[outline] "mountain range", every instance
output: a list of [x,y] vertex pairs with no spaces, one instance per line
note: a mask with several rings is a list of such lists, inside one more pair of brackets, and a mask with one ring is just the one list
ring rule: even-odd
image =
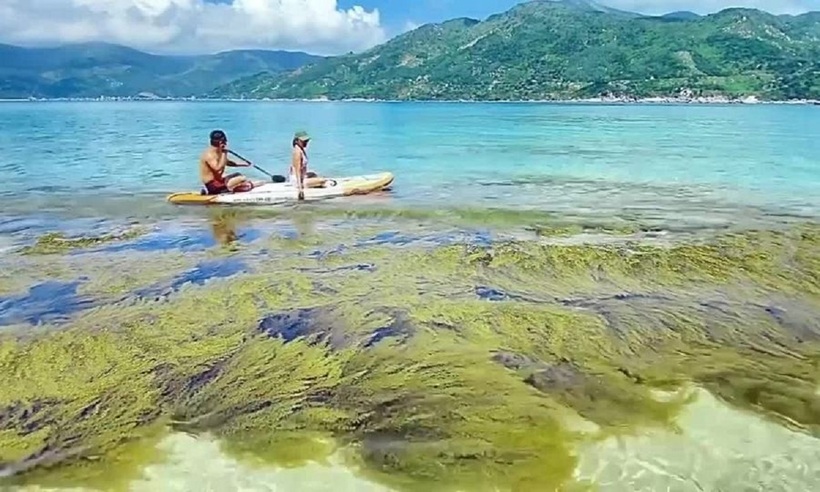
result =
[[114,97],[127,97],[142,94],[163,97],[177,97],[198,96],[209,92],[221,85],[246,76],[261,72],[272,74],[293,70],[305,64],[322,60],[322,57],[299,52],[252,50],[239,50],[199,56],[164,56],[151,54],[122,46],[104,43],[83,43],[49,48],[29,48],[0,44],[0,98],[71,98],[107,96]]
[[764,99],[820,98],[820,11],[796,16],[774,15],[756,9],[730,8],[704,17],[690,12],[675,12],[660,16],[648,16],[613,9],[585,0],[537,0],[526,2],[481,21],[468,17],[422,26],[365,52],[330,58],[287,73],[253,75],[220,87],[210,94],[215,97],[278,98],[367,98],[401,100],[411,99],[528,100],[587,98],[607,95],[634,97],[673,96],[677,95],[742,97],[752,95]]
[[159,56],[111,44],[90,43],[49,48],[24,48],[0,44],[0,98],[130,96],[148,93],[159,97],[380,99],[403,100],[543,100],[610,96],[642,97],[688,95],[741,97],[753,95],[763,99],[820,99],[820,11],[797,15],[773,15],[756,9],[730,8],[707,16],[683,11],[654,17],[615,9],[587,0],[532,0],[482,20],[462,18],[421,26],[366,51],[327,58],[298,52],[244,50],[197,56]]

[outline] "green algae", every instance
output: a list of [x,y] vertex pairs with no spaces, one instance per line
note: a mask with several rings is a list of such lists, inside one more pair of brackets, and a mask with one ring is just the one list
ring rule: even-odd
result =
[[[450,246],[418,251],[373,247],[316,258],[293,258],[266,263],[259,273],[196,288],[184,288],[170,303],[100,308],[80,316],[67,329],[23,341],[0,341],[0,373],[12,376],[0,389],[0,417],[6,423],[0,462],[13,463],[34,459],[46,448],[67,453],[81,447],[80,455],[109,456],[149,426],[164,422],[191,433],[212,432],[240,459],[294,466],[322,458],[339,448],[364,474],[400,490],[487,490],[554,489],[585,485],[573,482],[577,444],[589,437],[565,426],[563,416],[570,412],[598,425],[601,436],[637,433],[649,426],[673,430],[686,398],[657,399],[656,388],[673,389],[694,381],[731,404],[820,436],[818,405],[820,328],[810,320],[773,315],[769,305],[789,299],[789,312],[818,313],[819,236],[815,225],[784,232],[756,231],[670,247],[584,245],[564,246],[517,242],[485,247]],[[480,284],[507,291],[497,302],[480,299],[472,288]],[[67,482],[82,459],[67,455],[60,472]],[[338,269],[365,262],[374,264],[372,270]]]
[[101,298],[115,298],[126,296],[138,288],[153,284],[168,283],[176,275],[187,269],[193,268],[198,260],[204,259],[208,256],[177,252],[148,253],[142,252],[128,252],[128,255],[111,255],[103,253],[91,253],[84,255],[62,255],[28,256],[16,258],[12,263],[5,265],[0,274],[0,295],[24,294],[30,286],[50,281],[72,282],[81,279],[77,289],[77,295]]
[[27,256],[13,262],[5,263],[0,271],[0,295],[5,295],[23,293],[32,285],[50,280],[71,281],[75,276],[62,257],[55,256],[38,258],[39,261],[33,261]]
[[78,286],[78,294],[96,297],[124,296],[141,287],[154,284],[169,283],[174,276],[187,269],[195,267],[198,257],[189,253],[173,252],[159,254],[155,253],[130,252],[126,257],[96,254],[70,261],[70,268],[81,271],[87,279]]
[[33,245],[21,248],[20,253],[24,255],[41,255],[60,254],[73,250],[87,248],[117,241],[124,241],[136,238],[145,233],[141,228],[133,228],[120,233],[116,233],[94,236],[68,237],[60,232],[52,232],[41,235]]
[[365,224],[372,224],[377,228],[389,223],[404,230],[419,224],[458,227],[483,227],[525,229],[545,237],[568,236],[574,233],[596,233],[626,235],[655,229],[633,219],[612,219],[580,217],[572,218],[560,217],[552,213],[531,209],[488,207],[412,208],[358,203],[352,206],[324,204],[320,207],[307,204],[284,208],[261,208],[257,207],[222,209],[212,212],[212,219],[215,223],[231,221],[235,224],[255,220],[286,220],[292,222],[301,236],[309,236],[315,231],[314,227],[321,222],[333,221],[347,223],[354,221],[356,229]]
[[[138,433],[122,441],[119,445],[103,454],[84,453],[80,459],[75,459],[69,467],[51,465],[47,462],[25,474],[12,477],[7,480],[8,485],[21,487],[32,486],[47,488],[60,488],[72,487],[87,490],[96,490],[114,492],[126,492],[130,490],[132,482],[140,478],[141,472],[144,467],[161,463],[167,458],[167,454],[157,446],[167,434],[162,425],[152,425],[143,429]],[[56,457],[64,459],[69,456]]]
[[261,467],[265,467],[272,463],[285,468],[298,468],[315,461],[326,466],[338,448],[333,436],[321,433],[302,430],[297,431],[278,431],[272,434],[243,436],[243,439],[229,439],[223,446],[223,450],[229,455],[241,457],[241,462]]
[[540,224],[529,227],[529,230],[533,231],[537,237],[569,237],[584,234],[601,234],[626,236],[641,232],[645,232],[647,228],[638,224],[626,223],[590,222],[592,221],[576,222],[555,221],[552,223],[544,224]]

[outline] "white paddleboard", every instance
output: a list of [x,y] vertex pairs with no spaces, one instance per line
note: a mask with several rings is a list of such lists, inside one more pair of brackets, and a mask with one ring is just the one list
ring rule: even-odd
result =
[[[168,201],[175,204],[195,204],[199,205],[216,204],[280,204],[298,200],[298,191],[295,185],[291,183],[266,183],[246,192],[238,192],[209,195],[196,192],[185,192],[175,193],[168,196]],[[325,186],[318,188],[304,188],[304,197],[306,201],[370,193],[382,190],[390,186],[394,179],[392,173],[385,172],[376,174],[331,178],[326,178]]]

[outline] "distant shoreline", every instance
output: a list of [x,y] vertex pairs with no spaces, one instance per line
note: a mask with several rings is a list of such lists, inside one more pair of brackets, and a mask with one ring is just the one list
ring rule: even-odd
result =
[[813,105],[820,106],[820,100],[805,99],[785,100],[762,100],[752,96],[741,98],[730,98],[723,96],[711,96],[707,97],[653,97],[645,98],[623,97],[606,97],[567,99],[497,100],[445,99],[383,99],[349,98],[338,99],[320,98],[307,99],[303,98],[216,98],[172,97],[166,98],[120,97],[70,98],[0,98],[0,103],[17,103],[34,102],[38,103],[63,102],[83,102],[87,103],[104,102],[262,102],[270,103],[283,102],[341,103],[440,103],[489,104],[580,104],[623,105],[645,104],[664,105]]

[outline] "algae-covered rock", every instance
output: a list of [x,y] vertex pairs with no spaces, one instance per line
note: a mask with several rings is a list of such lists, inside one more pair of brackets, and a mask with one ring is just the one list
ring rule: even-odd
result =
[[[180,292],[168,302],[102,307],[79,316],[68,327],[24,340],[7,337],[0,342],[0,374],[7,378],[0,387],[0,461],[19,483],[38,483],[57,472],[68,482],[73,470],[86,470],[88,456],[104,462],[155,426],[216,435],[237,458],[295,466],[340,451],[366,475],[399,490],[548,490],[585,486],[573,480],[579,443],[609,435],[628,436],[649,428],[675,431],[677,414],[690,402],[685,396],[658,399],[657,390],[696,384],[708,389],[725,402],[820,437],[820,370],[820,228],[810,224],[787,232],[757,231],[666,247],[641,245],[561,245],[519,241],[487,246],[450,245],[423,249],[372,245],[331,254],[257,263],[252,272]],[[571,413],[600,429],[592,436],[565,423]],[[41,470],[44,455],[55,469]]]

